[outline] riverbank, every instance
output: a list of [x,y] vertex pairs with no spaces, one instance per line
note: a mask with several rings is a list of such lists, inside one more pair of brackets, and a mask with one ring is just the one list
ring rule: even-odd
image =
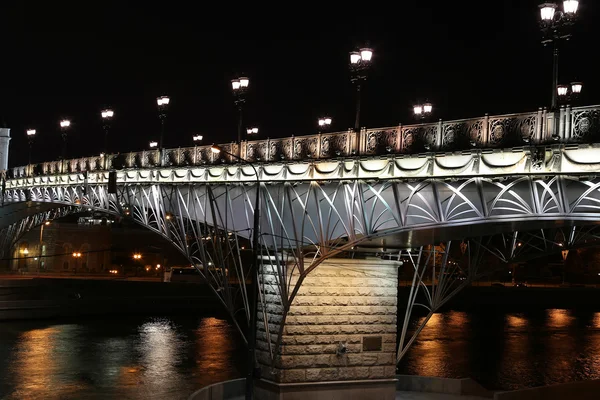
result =
[[174,314],[205,311],[218,312],[223,307],[207,285],[179,283],[165,283],[153,281],[93,280],[53,278],[34,278],[32,279],[0,279],[0,320],[49,318],[100,315],[106,314],[115,315],[140,314]]
[[[568,308],[579,309],[600,310],[600,289],[592,287],[533,287],[495,286],[483,287],[471,286],[464,289],[448,302],[444,309],[465,310],[470,310],[474,311],[493,308],[501,308],[505,310],[517,311],[539,309],[564,309]],[[402,306],[402,299],[408,298],[408,290],[404,290],[405,294],[400,291],[399,305]]]

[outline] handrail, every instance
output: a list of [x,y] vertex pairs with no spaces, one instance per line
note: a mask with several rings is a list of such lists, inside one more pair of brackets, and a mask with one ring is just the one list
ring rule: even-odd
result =
[[[239,154],[250,162],[278,162],[299,160],[395,154],[411,154],[435,151],[459,151],[474,148],[498,148],[561,142],[572,143],[589,142],[600,133],[600,105],[577,107],[564,106],[553,113],[541,108],[534,112],[477,117],[473,118],[377,128],[363,129],[359,132],[347,131],[247,141],[219,145],[228,153]],[[117,154],[97,155],[60,161],[53,161],[11,168],[8,172],[10,178],[117,169],[150,168],[161,166],[196,166],[235,163],[235,159],[224,153],[217,155],[210,151],[210,145],[205,146],[183,147],[160,150],[149,150]]]

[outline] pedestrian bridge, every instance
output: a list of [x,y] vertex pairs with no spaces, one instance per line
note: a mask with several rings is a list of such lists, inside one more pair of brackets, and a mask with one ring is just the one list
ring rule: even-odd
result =
[[[262,366],[280,382],[302,381],[307,376],[292,378],[283,372],[300,368],[297,363],[286,364],[280,357],[303,323],[303,315],[328,324],[305,300],[302,284],[307,282],[310,293],[322,291],[323,283],[342,280],[335,268],[344,265],[352,280],[364,273],[367,281],[376,275],[372,288],[366,291],[393,298],[382,282],[396,278],[399,260],[413,266],[415,278],[407,309],[411,311],[419,291],[424,292],[430,316],[460,289],[480,275],[484,254],[494,254],[507,263],[525,250],[560,251],[597,238],[594,230],[600,216],[600,149],[596,135],[600,134],[600,107],[565,107],[554,113],[544,111],[406,126],[227,144],[221,146],[226,152],[239,155],[253,164],[241,164],[224,152],[216,155],[206,146],[97,156],[18,167],[9,171],[3,198],[5,209],[14,211],[0,216],[0,227],[11,240],[45,218],[88,209],[127,217],[170,240],[195,265],[215,265],[201,272],[237,322],[236,304],[241,297],[244,314],[249,321],[250,303],[245,284],[234,289],[226,271],[243,283],[249,276],[241,255],[251,244],[256,190],[260,200],[260,302],[259,343]],[[383,343],[395,343],[395,313],[367,301],[358,307],[374,307],[381,312],[385,333]],[[417,335],[405,341],[410,311],[406,313],[400,347],[391,359],[399,360]],[[341,292],[330,296],[351,296],[347,288],[338,288]],[[379,256],[375,265],[360,253]],[[433,277],[429,286],[423,283],[425,273]],[[467,277],[466,281],[452,280],[459,273]],[[358,323],[368,332],[365,316]],[[327,346],[337,346],[338,336]],[[24,223],[15,216],[22,212]],[[395,365],[388,360],[380,365]],[[340,305],[334,300],[327,306]]]

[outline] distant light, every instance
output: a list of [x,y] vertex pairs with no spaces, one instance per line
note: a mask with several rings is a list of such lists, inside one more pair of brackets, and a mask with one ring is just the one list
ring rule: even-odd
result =
[[201,135],[194,135],[193,137],[193,141],[201,141],[203,140],[203,136]]
[[240,87],[243,88],[247,88],[249,85],[249,79],[246,77],[240,77],[239,79]]
[[167,106],[170,102],[170,98],[167,96],[162,96],[157,98],[157,105],[160,106]]
[[558,85],[557,88],[557,92],[559,96],[564,96],[567,94],[568,90],[568,86],[564,85]]
[[572,82],[571,85],[571,89],[572,93],[577,94],[581,93],[583,84],[580,82]]
[[370,62],[373,54],[373,52],[371,49],[367,48],[364,48],[360,50],[360,56],[363,62]]
[[414,111],[414,114],[417,115],[418,115],[422,114],[423,110],[423,107],[421,106],[415,106],[413,107]]
[[114,111],[110,110],[111,109],[106,109],[101,112],[101,115],[103,119],[109,119],[113,117],[114,115]]
[[154,148],[158,146],[158,143],[155,141],[153,141],[149,143],[150,148]]
[[563,2],[563,9],[566,14],[571,14],[573,15],[577,13],[579,0],[566,0],[564,1]]
[[353,64],[357,64],[359,63],[361,59],[361,55],[357,52],[351,52],[350,55],[350,63]]
[[426,113],[431,113],[432,111],[432,105],[431,103],[427,103],[423,105],[423,112]]
[[231,81],[232,85],[232,89],[235,91],[239,89],[241,85],[239,80],[237,79],[235,79]]
[[211,147],[211,151],[216,154],[220,153],[221,152],[221,148],[219,146],[215,145],[214,145],[212,146]]
[[36,130],[34,129],[29,129],[26,132],[28,137],[29,136],[34,136],[36,134]]
[[247,134],[251,135],[252,134],[257,134],[259,131],[260,130],[256,127],[249,127],[251,128],[247,128]]
[[324,120],[325,125],[331,125],[332,121],[332,119],[328,117],[327,116]]
[[45,225],[47,226],[51,224],[51,222],[49,221],[45,221],[44,224]]
[[65,120],[60,121],[60,127],[62,128],[66,128],[70,126],[71,124],[70,120],[65,119]]
[[548,22],[553,20],[556,9],[556,4],[552,3],[544,3],[539,6],[540,8],[540,13],[542,21]]
[[161,267],[160,263],[159,265],[158,263],[156,266],[156,269],[160,269]]
[[318,125],[321,126],[325,125],[325,120],[323,119],[319,119],[318,121]]

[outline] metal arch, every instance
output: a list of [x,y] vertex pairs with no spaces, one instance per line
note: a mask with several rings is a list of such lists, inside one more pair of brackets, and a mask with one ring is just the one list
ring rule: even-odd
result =
[[[260,241],[263,257],[276,260],[275,280],[269,288],[263,284],[259,291],[263,308],[267,296],[277,296],[282,307],[282,314],[278,316],[263,314],[261,325],[273,357],[277,356],[287,313],[306,276],[325,260],[371,240],[404,232],[462,226],[467,233],[472,225],[503,222],[510,223],[540,219],[596,221],[600,212],[598,179],[526,177],[513,178],[470,177],[448,180],[430,178],[413,182],[397,180],[308,181],[261,184],[262,207]],[[256,184],[232,183],[187,183],[155,182],[118,185],[118,194],[108,194],[105,184],[86,185],[74,184],[12,188],[7,191],[8,201],[21,201],[29,196],[37,200],[82,206],[129,217],[171,241],[201,273],[237,323],[240,311],[249,322],[249,300],[245,285],[249,273],[242,262],[241,249],[252,234],[253,204],[250,200],[257,189]],[[522,252],[514,249],[518,233],[501,243],[511,243],[503,247],[495,244],[488,249],[505,260],[511,260]],[[536,242],[532,235],[529,248],[538,252],[546,248]],[[446,296],[430,294],[434,309]],[[436,271],[448,269],[448,265],[437,265]],[[472,242],[469,246],[487,246],[481,242]]]
[[0,230],[0,258],[4,258],[13,248],[16,243],[21,239],[21,237],[32,229],[43,224],[45,221],[57,219],[65,216],[77,211],[77,208],[72,206],[63,206],[50,210],[26,216],[26,217]]

